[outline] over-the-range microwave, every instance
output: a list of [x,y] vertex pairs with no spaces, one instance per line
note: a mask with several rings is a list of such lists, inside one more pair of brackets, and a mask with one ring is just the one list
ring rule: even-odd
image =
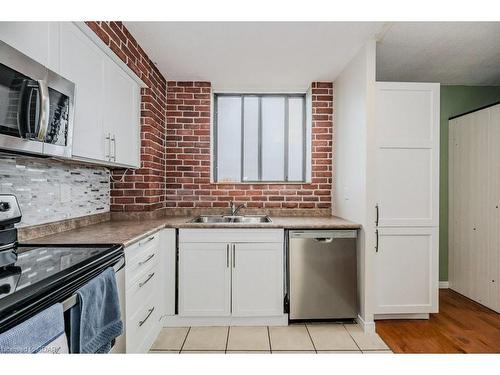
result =
[[71,157],[73,125],[74,101],[74,84],[0,40],[0,152],[10,152],[43,156]]

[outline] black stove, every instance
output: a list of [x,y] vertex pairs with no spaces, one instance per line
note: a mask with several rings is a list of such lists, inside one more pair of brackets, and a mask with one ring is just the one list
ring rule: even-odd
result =
[[75,293],[75,291],[107,268],[116,264],[124,255],[123,245],[118,244],[65,244],[61,245],[41,244],[19,244],[17,240],[17,230],[13,225],[21,220],[21,213],[15,197],[11,195],[0,195],[0,334],[55,303],[63,301]]

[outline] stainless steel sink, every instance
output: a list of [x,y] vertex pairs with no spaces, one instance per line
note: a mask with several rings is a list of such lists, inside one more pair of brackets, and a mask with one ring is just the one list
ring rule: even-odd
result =
[[255,215],[235,216],[213,215],[202,215],[197,217],[190,221],[192,223],[203,223],[207,224],[220,223],[225,223],[232,224],[230,223],[250,224],[267,223],[271,223],[272,221],[270,217],[266,215]]

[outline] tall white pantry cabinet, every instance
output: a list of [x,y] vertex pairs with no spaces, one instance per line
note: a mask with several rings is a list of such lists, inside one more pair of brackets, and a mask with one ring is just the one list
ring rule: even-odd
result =
[[500,313],[500,145],[500,103],[465,115],[449,119],[449,278],[450,288]]
[[374,308],[375,320],[396,316],[422,318],[438,311],[438,268],[439,178],[439,125],[440,91],[439,84],[428,83],[376,82],[375,108],[376,144],[374,148],[376,179],[375,186],[376,190],[375,199],[376,220],[374,227],[376,238],[374,261]]

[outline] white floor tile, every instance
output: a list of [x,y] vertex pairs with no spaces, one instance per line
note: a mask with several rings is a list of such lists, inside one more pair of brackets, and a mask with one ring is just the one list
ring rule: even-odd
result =
[[344,326],[341,324],[307,324],[307,328],[314,344],[315,349],[319,351],[335,351],[340,350],[349,351],[353,350],[358,351],[359,349],[355,342]]
[[179,351],[183,344],[189,329],[188,327],[171,327],[169,328],[163,328],[160,332],[157,338],[153,344],[150,350],[159,350],[164,351],[175,350]]
[[218,351],[220,350],[225,351],[226,347],[228,331],[229,327],[191,327],[183,347],[181,351]]
[[269,331],[271,344],[271,348],[272,352],[277,351],[288,351],[292,350],[301,351],[313,351],[315,350],[306,328],[305,325],[289,325],[291,326],[279,327],[269,327]]
[[237,351],[260,350],[269,351],[270,347],[268,331],[267,327],[230,327],[229,332],[227,350],[230,351]]

